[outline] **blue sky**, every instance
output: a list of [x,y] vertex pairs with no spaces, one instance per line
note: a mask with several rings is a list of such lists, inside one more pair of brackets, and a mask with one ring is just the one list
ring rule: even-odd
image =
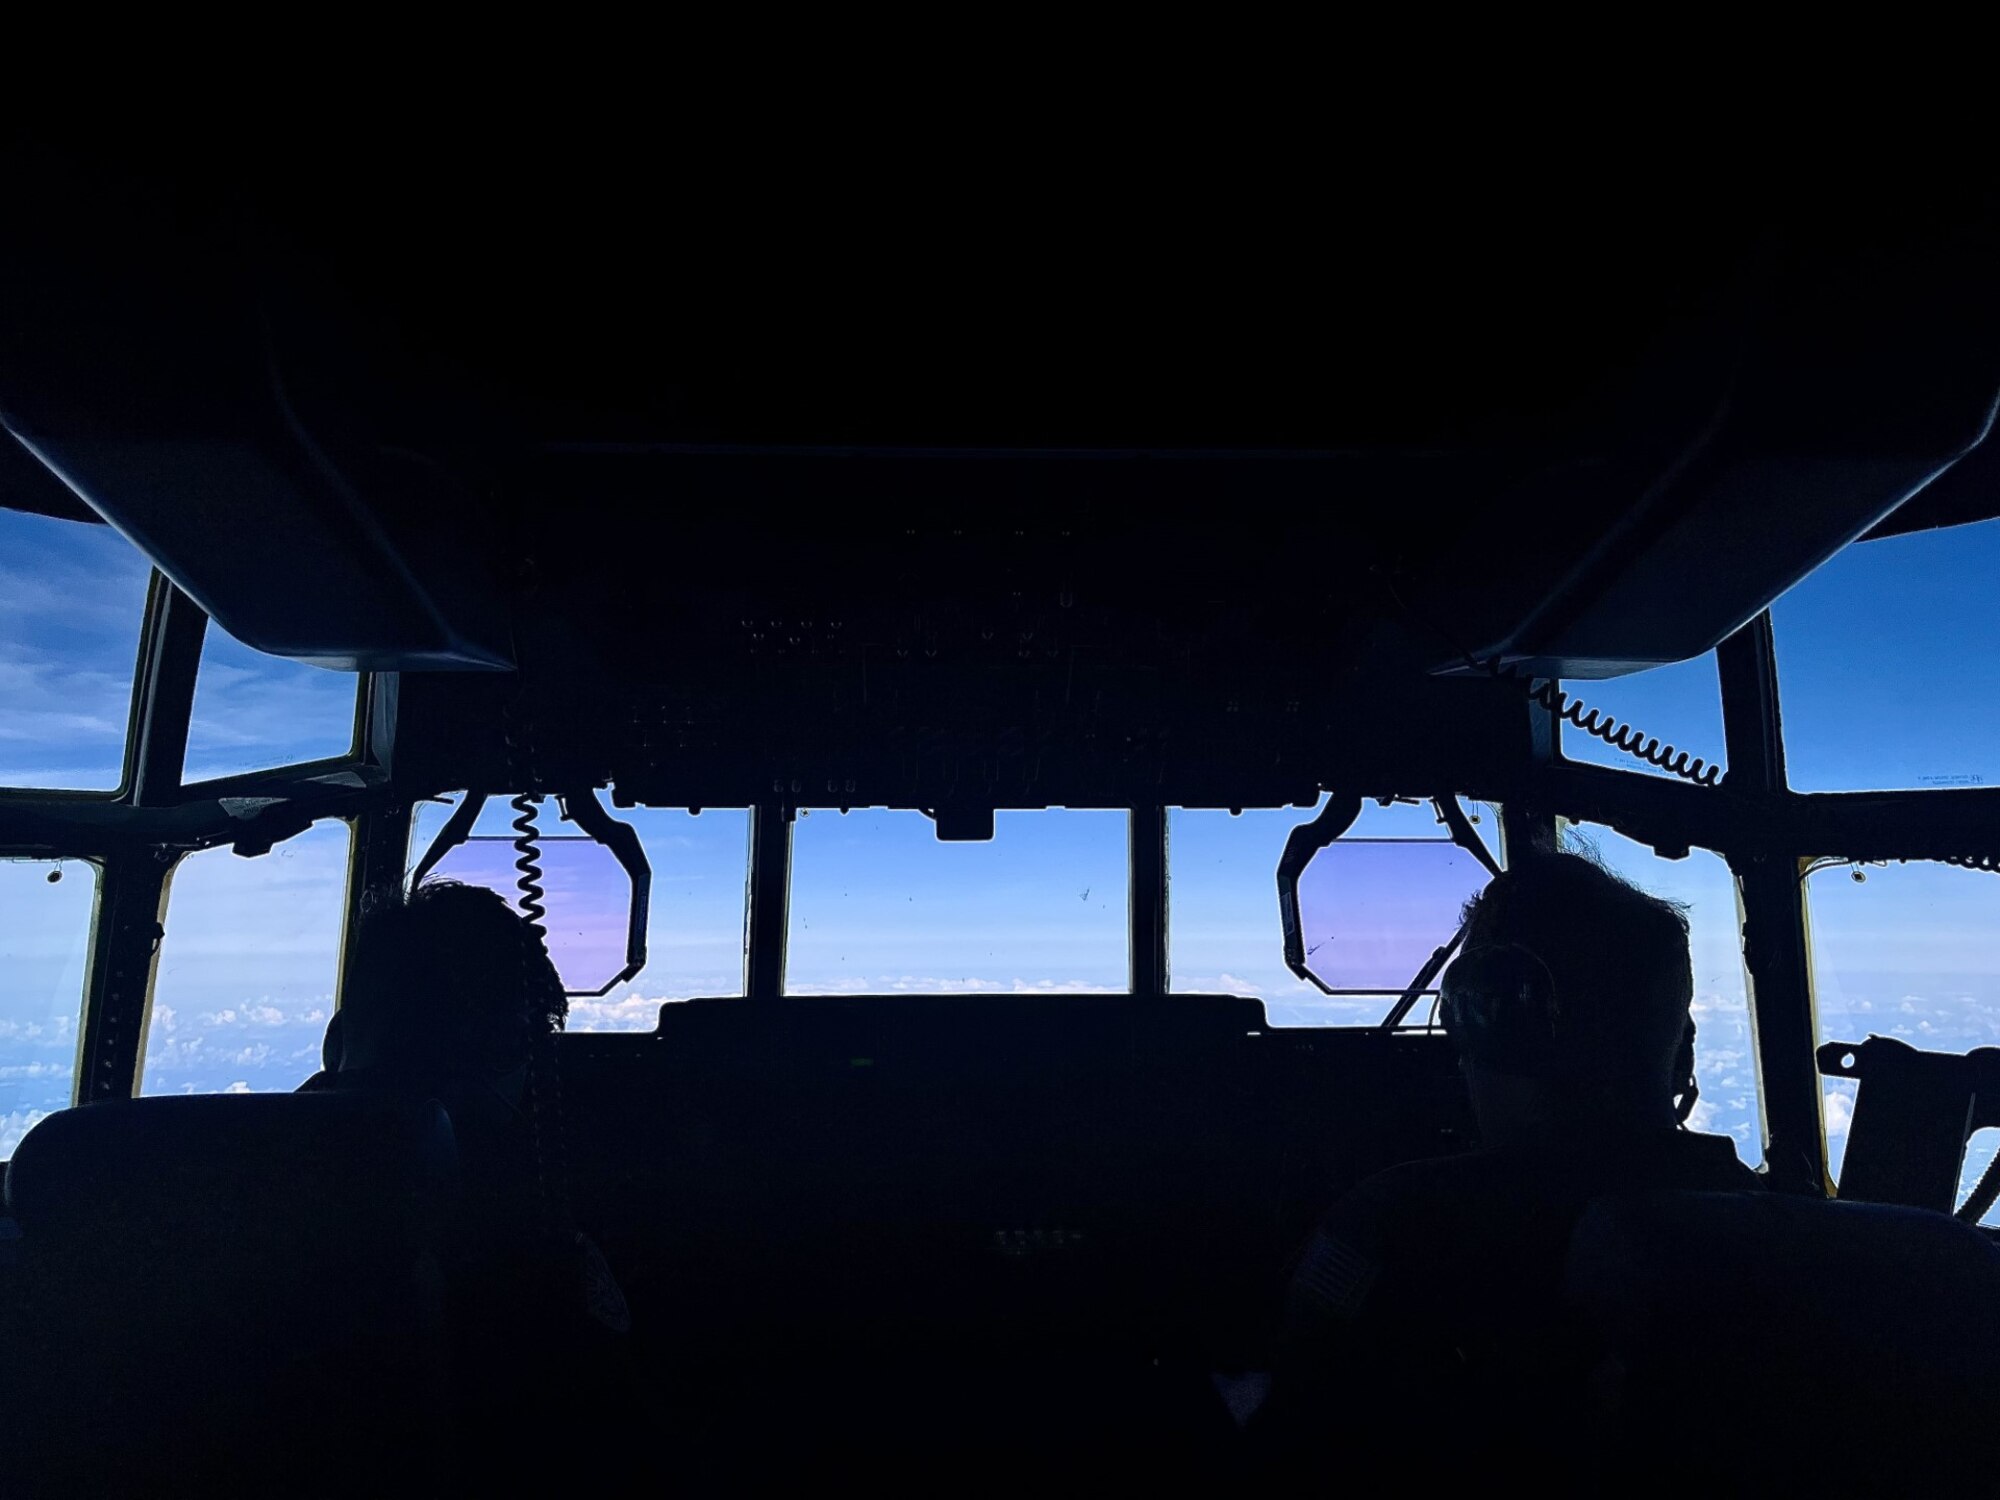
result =
[[83,525],[0,511],[0,785],[109,790],[119,785],[135,663],[150,569],[137,550],[108,527]]
[[[0,511],[0,785],[114,791],[121,781],[124,741],[150,569],[135,548],[112,529]],[[199,780],[347,753],[353,741],[357,678],[252,652],[212,624],[205,639],[191,721],[184,776]]]
[[[1125,986],[1125,815],[1086,809],[1000,815],[992,844],[939,845],[918,813],[810,809],[795,824],[789,988],[795,993],[1097,990]],[[1775,606],[1791,782],[1807,791],[1964,784],[1999,777],[2000,639],[1983,581],[2000,576],[2000,525],[1988,524],[1851,547]],[[174,880],[143,1076],[146,1090],[292,1087],[312,1069],[336,979],[348,832],[328,823],[253,861],[215,850],[186,860]],[[147,575],[135,550],[110,530],[0,512],[0,784],[106,791],[116,784]],[[1823,1034],[1850,1040],[1874,1030],[1945,1050],[2000,1043],[2000,878],[1933,865],[1821,871],[1808,886]],[[1369,1024],[1383,1013],[1386,997],[1324,997],[1282,967],[1272,871],[1287,834],[1311,809],[1172,813],[1170,949],[1174,988],[1260,996],[1274,1025]],[[647,1029],[663,1000],[740,993],[749,818],[742,810],[621,810],[640,831],[656,873],[647,969],[606,997],[575,1002],[578,1027]],[[94,875],[88,866],[0,863],[8,899],[0,911],[0,1155],[34,1115],[67,1101]],[[187,765],[193,780],[342,753],[351,742],[356,678],[261,656],[212,628],[201,667]],[[1306,881],[1308,940],[1351,981],[1397,988],[1450,929],[1432,932],[1474,877],[1450,852],[1362,846],[1334,853]],[[1756,1097],[1732,889],[1720,860],[1702,852],[1671,862],[1602,829],[1575,833],[1640,885],[1688,904],[1695,948],[1704,1123],[1756,1158]],[[590,846],[550,846],[551,932],[557,959],[579,984],[614,967],[623,947],[623,877]],[[1617,681],[1574,685],[1584,699],[1714,762],[1723,754],[1713,656]],[[1367,808],[1356,838],[1436,838],[1442,833],[1426,807]],[[442,873],[503,882],[512,873],[506,845],[479,843],[455,854]],[[1827,1121],[1836,1156],[1844,1142],[1850,1092],[1830,1086]],[[1572,732],[1565,753],[1630,769],[1639,765]],[[415,850],[425,848],[449,807],[420,808]],[[481,819],[481,835],[506,833],[504,808]],[[550,803],[543,827],[563,832]]]
[[990,843],[939,843],[925,815],[915,811],[810,809],[794,822],[792,906],[786,988],[798,994],[1124,989],[1127,982],[1127,817],[1122,811],[1062,810],[997,813],[995,837]]
[[206,634],[190,719],[190,732],[183,773],[185,781],[197,782],[311,760],[351,754],[354,746],[359,685],[356,674],[336,672],[270,657],[242,645],[213,623]]

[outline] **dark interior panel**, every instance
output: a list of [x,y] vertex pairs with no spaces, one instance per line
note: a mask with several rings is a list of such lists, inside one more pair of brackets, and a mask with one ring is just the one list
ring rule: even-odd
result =
[[656,1034],[563,1038],[571,1177],[579,1221],[599,1238],[632,1297],[636,1329],[661,1369],[706,1380],[730,1361],[752,1368],[774,1352],[968,1358],[1060,1352],[1254,1366],[1265,1353],[1288,1258],[1335,1195],[1362,1176],[1398,1161],[1457,1150],[1468,1130],[1465,1097],[1443,1037],[1424,1034],[1266,1029],[1260,1001],[1220,996],[853,997],[667,1004]]

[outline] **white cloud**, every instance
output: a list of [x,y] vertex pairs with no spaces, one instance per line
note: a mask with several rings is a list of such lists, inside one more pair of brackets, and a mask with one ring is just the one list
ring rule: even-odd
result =
[[585,998],[571,999],[568,1027],[571,1031],[599,1032],[618,1031],[648,1031],[654,1029],[662,1001],[645,997],[635,992],[620,998]]
[[1198,984],[1195,988],[1200,991],[1227,994],[1247,998],[1263,998],[1263,991],[1255,985],[1224,971],[1211,983]]
[[1825,1091],[1824,1098],[1825,1130],[1829,1138],[1844,1137],[1850,1128],[1852,1116],[1852,1094],[1847,1088],[1835,1089],[1830,1088]]
[[0,1065],[0,1081],[30,1080],[61,1077],[66,1078],[72,1073],[72,1064],[68,1062],[33,1062]]
[[13,1111],[0,1116],[0,1157],[10,1157],[22,1138],[36,1123],[47,1116],[47,1111],[32,1109]]
[[808,981],[804,980],[792,981],[789,986],[793,993],[804,995],[827,995],[866,994],[876,992],[877,986],[864,978],[849,977],[832,980]]
[[[32,560],[31,564],[0,567],[0,614],[40,622],[61,619],[71,631],[86,629],[94,633],[128,637],[137,636],[149,563],[137,550],[116,534],[77,536],[72,526],[47,531],[43,538],[19,537],[15,542]],[[8,639],[19,639],[17,631],[9,630]],[[51,545],[60,534],[65,544]],[[23,647],[31,656],[39,654],[31,647]]]
[[1122,986],[1096,983],[1078,978],[1032,980],[1016,976],[1006,980],[973,976],[950,977],[934,975],[903,974],[899,975],[851,976],[828,980],[793,980],[788,988],[796,995],[902,994],[919,995],[1065,993],[1125,993]]
[[18,1042],[32,1046],[62,1046],[70,1036],[70,1017],[59,1016],[48,1022],[37,1020],[0,1020],[0,1042]]
[[999,981],[967,977],[949,978],[904,975],[891,979],[886,977],[877,981],[881,991],[888,993],[937,994],[996,992],[1004,988]]
[[238,1080],[231,1083],[222,1091],[227,1094],[248,1094],[252,1091],[249,1084],[246,1080]]
[[[1310,1002],[1320,997],[1318,990],[1288,974],[1274,975],[1266,982],[1247,979],[1227,970],[1209,974],[1177,971],[1172,979],[1175,990],[1184,993],[1209,994],[1226,994],[1244,998],[1256,998],[1271,1002],[1295,999]],[[1381,1004],[1386,1008],[1387,997]]]

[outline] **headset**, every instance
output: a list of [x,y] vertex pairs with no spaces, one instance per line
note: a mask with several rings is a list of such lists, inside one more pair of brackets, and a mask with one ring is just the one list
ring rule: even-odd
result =
[[[1534,950],[1514,942],[1477,945],[1462,952],[1442,978],[1439,1000],[1439,1018],[1461,1052],[1494,1072],[1522,1077],[1549,1078],[1557,1072],[1565,1012],[1550,965]],[[1677,1124],[1685,1128],[1700,1096],[1694,1068],[1695,1023],[1690,1013],[1684,1021],[1673,1066],[1674,1111]]]

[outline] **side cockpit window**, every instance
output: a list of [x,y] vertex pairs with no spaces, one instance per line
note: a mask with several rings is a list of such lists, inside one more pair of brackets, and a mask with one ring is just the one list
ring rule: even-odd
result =
[[144,555],[108,526],[0,509],[0,786],[113,793],[122,785],[134,679],[151,572]]
[[83,860],[0,860],[0,1160],[8,1158],[22,1135],[43,1116],[71,1104],[79,1044],[78,1030],[97,889],[97,867]]
[[[151,578],[150,564],[128,540],[104,524],[0,509],[0,787],[37,791],[113,795],[124,785],[134,682]],[[39,1118],[72,1103],[99,874],[97,865],[82,859],[0,858],[0,1160]]]
[[[2000,689],[2000,631],[1992,604],[1992,582],[2000,563],[2000,519],[1873,539],[1847,546],[1782,597],[1771,610],[1788,784],[1808,793],[1926,791],[1951,794],[2000,784],[1991,707]],[[1812,985],[1820,1042],[1860,1042],[1878,1034],[1927,1052],[1957,1054],[2000,1045],[2000,964],[1990,937],[2000,910],[2000,876],[1934,862],[1852,864],[1830,857],[1813,861],[1805,880]],[[1823,1121],[1830,1169],[1838,1181],[1843,1173],[1857,1089],[1851,1078],[1823,1078]],[[1993,849],[1978,820],[1946,805],[1939,809],[1945,827],[1961,830],[1967,859],[1992,858]],[[1994,1155],[1995,1132],[1974,1135],[1963,1158],[1957,1197],[1962,1201]]]
[[[2000,958],[1991,937],[2000,919],[2000,875],[1932,863],[1852,865],[1830,862],[1807,877],[1813,987],[1820,1042],[1863,1042],[1872,1035],[1889,1036],[1926,1052],[1960,1053],[2000,1045]],[[1829,1168],[1839,1179],[1857,1087],[1850,1079],[1822,1079]],[[1962,1201],[1994,1155],[1995,1135],[1987,1131],[1965,1154],[1957,1196]]]
[[205,633],[192,707],[183,779],[189,784],[349,755],[355,750],[360,675],[271,656],[241,644],[212,620]]
[[1993,581],[2000,568],[2000,519],[1850,544],[1780,599],[1771,609],[1789,785],[1804,792],[1911,790],[1990,786],[2000,781],[1990,705],[2000,696],[2000,618],[1993,609]]
[[188,855],[173,872],[142,1061],[139,1092],[149,1094],[276,1091],[294,1089],[319,1068],[320,1047],[338,978],[349,850],[348,825],[328,819],[255,858],[241,858],[225,847]]
[[[1560,685],[1566,696],[1559,725],[1561,753],[1568,760],[1642,774],[1669,776],[1675,764],[1689,777],[1727,770],[1721,693],[1716,652],[1712,650],[1691,660],[1652,667],[1623,677],[1597,680],[1566,680]],[[1641,751],[1637,754],[1618,748],[1619,741]],[[1595,721],[1599,733],[1581,727]]]
[[1564,847],[1588,855],[1640,889],[1678,904],[1687,918],[1694,985],[1691,1012],[1696,1026],[1695,1075],[1701,1096],[1688,1123],[1695,1130],[1730,1136],[1745,1164],[1758,1166],[1764,1157],[1756,1055],[1750,1015],[1735,880],[1722,856],[1697,848],[1681,859],[1669,859],[1607,828],[1580,823],[1564,829]]

